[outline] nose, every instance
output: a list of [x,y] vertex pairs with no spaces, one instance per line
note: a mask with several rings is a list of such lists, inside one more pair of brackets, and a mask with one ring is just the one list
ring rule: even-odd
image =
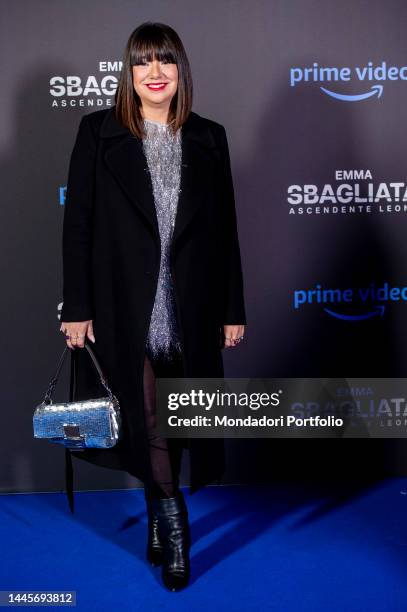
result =
[[161,72],[160,64],[159,60],[153,60],[151,63],[151,69],[150,73],[152,77],[160,76]]

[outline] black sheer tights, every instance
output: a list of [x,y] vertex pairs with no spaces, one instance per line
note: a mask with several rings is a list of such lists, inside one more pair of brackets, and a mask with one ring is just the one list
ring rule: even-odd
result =
[[153,365],[146,353],[144,363],[144,373],[143,377],[144,397],[144,408],[145,418],[148,435],[153,481],[152,485],[146,485],[146,492],[153,497],[171,497],[175,496],[178,490],[179,482],[179,474],[181,465],[182,453],[182,448],[178,439],[165,439],[159,436],[156,430],[156,394],[155,381],[156,375],[160,375],[158,363]]

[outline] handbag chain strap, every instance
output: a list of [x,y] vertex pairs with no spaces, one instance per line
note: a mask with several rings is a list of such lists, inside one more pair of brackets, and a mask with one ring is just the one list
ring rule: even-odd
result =
[[[43,403],[47,404],[51,403],[53,393],[63,364],[68,351],[71,350],[78,350],[76,349],[71,349],[66,345],[61,356],[55,373],[51,381],[44,397]],[[86,341],[85,342],[84,347],[86,348],[98,372],[100,379],[101,383],[108,393],[110,400],[114,401],[114,397],[112,392],[103,373],[99,363],[94,353]]]

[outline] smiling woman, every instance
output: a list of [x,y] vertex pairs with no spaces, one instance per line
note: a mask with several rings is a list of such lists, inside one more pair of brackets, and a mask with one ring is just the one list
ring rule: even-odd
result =
[[221,349],[237,346],[243,337],[246,320],[232,176],[225,127],[192,111],[192,80],[187,56],[177,33],[167,25],[148,22],[139,27],[129,36],[114,107],[93,112],[82,118],[70,163],[63,225],[63,304],[60,327],[80,364],[76,388],[79,398],[94,397],[94,374],[81,354],[87,337],[94,343],[94,350],[120,403],[123,420],[123,439],[112,449],[84,449],[77,458],[114,469],[125,470],[143,482],[148,510],[147,559],[153,564],[162,564],[163,584],[175,591],[187,585],[190,572],[189,550],[191,544],[187,507],[179,482],[183,448],[189,449],[191,493],[214,481],[219,482],[226,467],[223,438],[163,438],[157,433],[156,377],[224,377]]

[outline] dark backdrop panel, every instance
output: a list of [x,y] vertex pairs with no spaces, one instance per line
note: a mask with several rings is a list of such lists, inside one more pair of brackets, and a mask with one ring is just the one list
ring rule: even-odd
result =
[[[313,203],[301,214],[301,204],[289,204],[289,186],[315,185],[318,192],[330,184],[334,193],[340,184],[359,185],[361,196],[382,184],[404,183],[406,172],[405,144],[407,86],[404,73],[407,6],[403,1],[354,0],[314,2],[310,0],[194,1],[162,2],[158,1],[38,2],[1,3],[1,180],[2,350],[1,354],[3,431],[0,462],[0,487],[2,491],[56,490],[63,486],[63,449],[32,439],[32,412],[43,393],[63,346],[57,311],[61,301],[61,237],[64,193],[69,157],[81,114],[112,105],[124,45],[131,31],[144,20],[158,20],[174,26],[183,40],[192,65],[195,89],[194,110],[225,125],[228,134],[234,177],[245,282],[248,323],[246,338],[239,348],[225,352],[226,373],[231,376],[404,376],[406,372],[406,301],[373,294],[365,302],[357,298],[359,288],[402,287],[406,284],[406,214],[403,201],[372,202],[369,210],[336,213],[332,201],[319,211]],[[228,442],[228,482],[285,478],[365,475],[371,477],[406,472],[405,442],[401,440],[237,440]],[[75,484],[81,488],[123,487],[140,484],[128,475],[80,463]],[[296,309],[294,297],[318,289],[354,290],[352,302],[306,300]],[[318,70],[305,79],[305,68],[349,68],[350,79],[321,80]],[[357,77],[356,68],[369,65],[395,69],[364,80]],[[342,170],[370,171],[360,179],[342,179],[335,173]],[[55,396],[67,397],[67,371]],[[185,464],[182,478],[189,479]]]

